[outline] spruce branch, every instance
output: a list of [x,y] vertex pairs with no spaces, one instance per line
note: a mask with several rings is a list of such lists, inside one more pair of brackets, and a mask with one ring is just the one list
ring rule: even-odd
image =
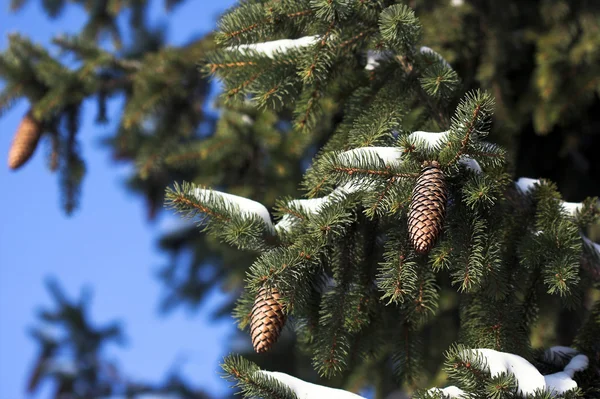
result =
[[267,399],[298,399],[295,393],[287,386],[271,376],[261,373],[259,367],[255,364],[241,357],[231,355],[225,358],[221,366],[225,372],[225,377],[230,381],[235,382],[235,387],[240,389],[242,395],[248,398],[259,397]]

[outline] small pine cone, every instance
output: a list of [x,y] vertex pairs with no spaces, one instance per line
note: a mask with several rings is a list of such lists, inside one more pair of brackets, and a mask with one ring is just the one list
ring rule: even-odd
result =
[[17,169],[26,163],[33,154],[36,148],[42,132],[42,126],[38,121],[33,118],[31,109],[23,118],[15,133],[12,144],[9,151],[8,160],[8,165],[10,169]]
[[429,165],[425,166],[417,180],[416,184],[413,190],[409,209],[408,226],[410,239],[417,253],[424,254],[429,252],[442,230],[443,220],[445,216],[445,209],[447,198],[447,190],[445,182],[445,177],[438,162],[432,161]]
[[279,301],[283,296],[274,288],[271,291],[271,295],[268,295],[267,289],[263,287],[260,290],[255,300],[251,315],[251,322],[250,327],[253,346],[256,352],[260,353],[268,351],[277,340],[284,325],[286,320],[282,305]]

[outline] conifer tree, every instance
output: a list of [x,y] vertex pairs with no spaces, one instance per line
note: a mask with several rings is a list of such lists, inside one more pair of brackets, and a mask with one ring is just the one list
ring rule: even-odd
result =
[[[597,397],[599,390],[597,340],[587,333],[600,327],[588,300],[597,296],[598,282],[593,271],[600,267],[597,249],[581,232],[599,216],[595,197],[578,204],[565,202],[552,181],[522,178],[513,183],[502,147],[485,140],[492,126],[494,98],[479,89],[461,96],[459,75],[443,57],[422,43],[422,26],[411,7],[391,2],[316,1],[244,2],[222,17],[216,39],[220,46],[207,58],[205,70],[223,80],[227,100],[253,103],[268,109],[290,109],[294,116],[294,134],[310,134],[323,117],[322,104],[331,94],[342,100],[343,118],[306,171],[302,183],[307,199],[280,198],[275,207],[278,223],[274,223],[267,208],[259,202],[189,183],[177,184],[167,192],[168,205],[190,217],[202,216],[202,227],[222,240],[260,255],[246,272],[246,285],[235,310],[240,328],[250,327],[256,352],[262,352],[275,345],[282,323],[291,322],[299,344],[312,356],[314,369],[323,377],[346,376],[346,383],[356,387],[376,385],[378,397],[389,393],[381,379],[392,367],[398,382],[417,397]],[[223,366],[247,397],[325,397],[329,391],[283,375],[259,371],[256,365],[232,356]],[[583,315],[571,348],[554,347],[542,336],[535,346],[530,339],[537,319],[558,317],[561,306]],[[446,377],[457,386],[419,390],[429,380],[425,365],[433,359],[441,364],[444,356]],[[458,334],[448,343],[435,342],[437,332],[444,330],[443,310],[458,314]],[[355,397],[351,393],[336,390],[334,397]]]
[[[21,36],[13,36],[8,51],[0,56],[0,75],[6,83],[0,96],[0,113],[23,96],[30,102],[33,120],[50,148],[49,167],[60,171],[66,211],[73,211],[86,166],[78,151],[78,115],[85,98],[98,98],[98,122],[106,120],[105,101],[123,95],[126,103],[117,131],[107,141],[116,159],[137,165],[128,185],[147,198],[151,217],[163,203],[165,186],[182,181],[193,183],[176,186],[167,199],[181,211],[208,216],[206,227],[215,235],[199,236],[193,226],[162,238],[162,248],[176,255],[185,250],[194,253],[188,265],[175,256],[160,274],[167,288],[163,307],[199,303],[208,288],[220,282],[237,289],[250,265],[245,291],[235,311],[242,327],[250,325],[259,291],[275,315],[267,325],[287,323],[280,339],[266,355],[247,357],[270,367],[264,359],[295,339],[301,352],[309,356],[327,384],[348,387],[375,386],[379,398],[403,384],[407,390],[438,384],[443,358],[452,381],[475,397],[510,397],[519,385],[509,374],[479,377],[482,358],[492,364],[490,355],[469,349],[491,348],[524,357],[545,376],[562,369],[564,379],[575,378],[584,396],[594,398],[598,327],[598,274],[597,246],[585,236],[597,213],[593,198],[580,205],[561,201],[557,187],[547,181],[519,180],[513,185],[514,176],[552,177],[566,199],[579,200],[592,193],[600,174],[595,164],[600,39],[596,3],[584,1],[503,2],[463,1],[245,1],[222,18],[218,33],[177,48],[165,46],[161,34],[145,25],[146,2],[71,2],[86,7],[90,19],[78,37],[56,38],[55,45],[80,62],[74,66]],[[247,361],[234,357],[223,365],[249,395],[294,397],[288,388],[261,374]],[[208,94],[208,80],[195,69],[201,61],[204,73],[220,78],[226,86],[218,117],[201,111]],[[134,43],[123,50],[115,18],[130,11]],[[426,238],[426,254],[416,253],[409,237],[415,234]],[[43,1],[48,14],[55,17],[68,2]],[[430,226],[428,231],[407,219],[411,209],[421,209],[418,221]],[[453,388],[420,394],[424,397],[457,394]],[[108,33],[115,48],[99,47],[97,40]],[[440,165],[432,182],[423,171],[435,162]],[[578,351],[543,350],[554,344],[571,345]],[[588,357],[590,365],[580,373],[581,353]],[[475,364],[475,379],[459,367]],[[209,267],[216,271],[208,280],[200,278]],[[234,251],[219,243],[220,239],[241,249]],[[277,333],[257,342],[272,342]],[[304,194],[296,190],[301,177]]]

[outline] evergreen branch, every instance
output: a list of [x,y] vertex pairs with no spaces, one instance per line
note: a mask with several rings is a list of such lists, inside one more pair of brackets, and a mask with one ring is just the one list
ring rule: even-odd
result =
[[209,207],[199,203],[194,198],[192,199],[185,188],[185,186],[180,186],[176,184],[174,189],[168,189],[166,196],[166,206],[172,208],[179,212],[186,213],[188,217],[192,217],[198,214],[205,214],[211,217],[224,222],[229,222],[231,219],[224,214],[217,213]]
[[[419,88],[416,92],[421,102],[427,106],[438,125],[442,129],[446,128],[450,124],[450,120],[446,114],[442,110],[437,108],[432,101],[432,99],[423,88],[420,84]],[[418,69],[415,67],[413,62],[406,56],[396,56],[395,58],[400,64],[405,73],[408,80],[418,80]]]
[[469,141],[475,129],[475,124],[480,114],[482,108],[480,104],[477,104],[473,110],[471,118],[467,125],[467,131],[464,136],[460,143],[460,148],[454,157],[447,165],[449,166],[455,163],[465,152],[469,143]]
[[216,74],[217,70],[222,69],[239,68],[247,66],[253,66],[257,65],[255,62],[251,61],[235,61],[235,62],[213,63],[209,63],[205,64],[209,69],[211,74]]
[[339,47],[342,48],[346,47],[361,39],[369,34],[376,32],[376,29],[366,29],[346,40],[340,43]]
[[390,189],[392,185],[396,182],[396,177],[392,177],[392,178],[388,180],[384,189],[377,197],[377,199],[375,203],[369,208],[370,213],[373,214],[376,212],[384,198]]
[[345,173],[349,175],[353,175],[357,174],[377,176],[383,176],[387,178],[393,179],[398,178],[417,178],[419,175],[419,173],[405,173],[393,172],[391,168],[388,167],[384,170],[370,169],[349,167],[337,166],[333,166],[332,170]]
[[241,390],[243,396],[249,398],[260,397],[266,399],[299,399],[296,395],[290,388],[271,376],[261,373],[259,367],[255,364],[241,357],[230,355],[224,359],[224,363],[221,366],[226,374],[226,378],[230,381],[236,382],[235,386]]

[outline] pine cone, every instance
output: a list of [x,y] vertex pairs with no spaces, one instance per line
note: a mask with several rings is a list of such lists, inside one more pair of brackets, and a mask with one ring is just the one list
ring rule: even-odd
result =
[[445,177],[437,161],[432,161],[430,164],[424,167],[413,189],[409,210],[408,225],[410,239],[417,253],[425,254],[429,252],[439,235],[441,231],[445,214],[445,209],[447,198],[447,190],[445,182]]
[[10,169],[17,169],[26,163],[30,158],[33,155],[42,132],[42,127],[40,123],[33,118],[31,110],[23,117],[16,131],[9,151],[8,160],[8,165]]
[[251,323],[250,327],[253,346],[256,352],[260,353],[268,351],[277,340],[285,323],[286,319],[280,300],[282,296],[277,290],[273,288],[269,296],[266,288],[262,288],[256,297],[251,316]]

